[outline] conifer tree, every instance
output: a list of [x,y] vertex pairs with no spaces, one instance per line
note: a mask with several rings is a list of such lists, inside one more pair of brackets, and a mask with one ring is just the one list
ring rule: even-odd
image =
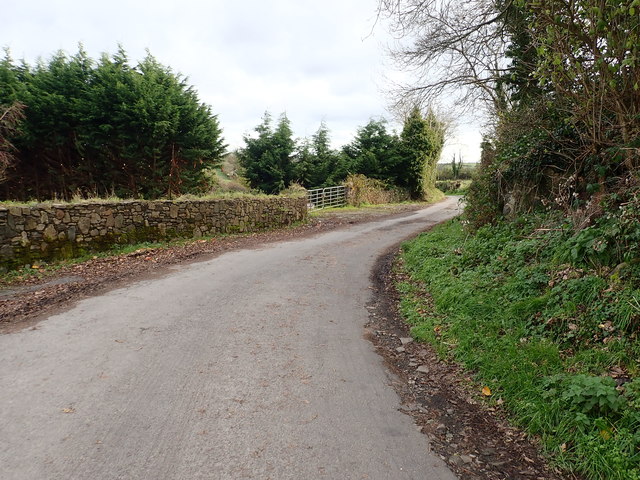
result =
[[436,172],[437,164],[444,145],[444,139],[445,129],[443,124],[431,110],[424,117],[418,107],[414,107],[405,120],[400,137],[401,143],[401,163],[398,169],[399,173],[398,184],[407,188],[414,199],[423,196],[430,190],[435,188]]
[[24,104],[25,119],[22,123],[21,134],[13,139],[16,150],[15,170],[0,191],[5,198],[12,199],[67,197],[77,193],[106,194],[115,193],[124,197],[156,198],[163,195],[198,192],[203,184],[205,168],[217,165],[225,149],[218,120],[209,107],[199,102],[197,95],[184,79],[159,63],[150,54],[135,66],[131,66],[126,53],[121,46],[114,55],[103,54],[98,62],[94,62],[81,47],[77,54],[69,58],[62,52],[58,52],[46,63],[41,61],[34,68],[26,64],[16,66],[7,53],[0,63],[0,104],[10,105],[14,100]]
[[330,132],[324,121],[323,121],[317,131],[312,135],[311,139],[305,139],[302,144],[297,156],[295,167],[295,178],[307,188],[314,187],[320,187],[332,185],[344,180],[347,174],[344,158],[341,154],[331,148]]
[[244,136],[245,148],[240,151],[240,158],[245,170],[245,174],[251,187],[258,189],[265,193],[272,194],[278,193],[289,186],[294,177],[294,166],[292,161],[295,145],[289,119],[284,112],[279,118],[276,128],[272,128],[272,118],[269,112],[265,112],[262,121],[255,129],[258,135],[254,138],[249,136]]
[[349,144],[343,148],[343,152],[350,160],[349,170],[353,173],[363,174],[368,177],[395,183],[396,167],[398,160],[397,154],[399,142],[397,136],[388,132],[386,126],[386,121],[371,119],[365,126],[358,129],[355,139]]

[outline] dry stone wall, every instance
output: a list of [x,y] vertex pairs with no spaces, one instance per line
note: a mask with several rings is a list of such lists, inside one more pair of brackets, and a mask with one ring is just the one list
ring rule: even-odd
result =
[[181,237],[198,237],[220,233],[241,233],[288,225],[304,219],[307,213],[306,198],[267,197],[228,199],[176,201],[125,201],[117,203],[55,204],[41,204],[34,206],[16,206],[0,207],[0,268],[4,271],[40,260],[67,258],[89,251],[103,250],[117,243],[121,244]]

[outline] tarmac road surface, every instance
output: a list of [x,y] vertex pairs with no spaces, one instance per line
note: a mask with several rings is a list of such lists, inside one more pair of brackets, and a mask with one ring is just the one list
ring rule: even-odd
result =
[[35,328],[0,336],[0,480],[203,479],[292,479],[451,480],[456,478],[440,458],[430,453],[427,438],[418,432],[410,417],[398,411],[400,401],[390,384],[394,380],[363,333],[371,293],[369,275],[376,260],[388,247],[458,213],[457,199],[451,199],[402,217],[359,224],[311,237],[227,253],[207,261],[173,267],[161,274],[79,302],[69,310],[46,318]]

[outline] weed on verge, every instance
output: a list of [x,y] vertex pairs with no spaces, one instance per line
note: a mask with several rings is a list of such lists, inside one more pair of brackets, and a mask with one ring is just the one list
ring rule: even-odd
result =
[[477,381],[486,388],[488,402],[502,405],[510,412],[515,423],[540,439],[545,450],[559,467],[592,479],[640,479],[640,380],[638,376],[640,353],[637,337],[640,320],[638,274],[632,267],[627,268],[624,278],[613,274],[611,269],[566,261],[577,240],[574,232],[562,220],[547,216],[524,218],[518,221],[483,228],[473,235],[466,234],[459,220],[454,220],[404,245],[401,266],[412,279],[398,286],[403,296],[400,309],[411,325],[413,337],[433,344],[441,355],[457,361],[476,374]]

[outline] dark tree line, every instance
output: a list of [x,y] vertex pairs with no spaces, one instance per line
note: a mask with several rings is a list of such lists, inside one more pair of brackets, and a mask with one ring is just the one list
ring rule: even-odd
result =
[[11,160],[6,166],[6,179],[0,186],[0,195],[5,199],[30,199],[67,198],[76,194],[115,195],[126,197],[156,198],[165,195],[198,192],[204,185],[203,170],[208,167],[217,165],[225,147],[217,118],[208,107],[200,102],[196,93],[183,77],[157,62],[150,54],[135,66],[131,65],[123,48],[113,55],[103,54],[99,61],[92,60],[81,48],[73,57],[59,51],[47,62],[40,61],[34,66],[13,62],[8,52],[0,62],[0,106],[7,111],[18,106],[24,117],[18,122],[13,122],[11,131],[0,129],[0,142],[12,145]]
[[267,112],[255,130],[256,135],[244,137],[245,147],[239,153],[250,186],[266,193],[278,193],[295,182],[307,188],[320,187],[339,184],[350,174],[362,174],[370,178],[381,180],[389,186],[404,189],[414,198],[418,198],[435,183],[435,165],[439,158],[444,142],[444,126],[431,111],[424,115],[415,107],[406,118],[400,135],[388,130],[386,120],[371,119],[366,125],[359,128],[353,141],[338,150],[332,148],[329,130],[324,121],[312,137],[298,141],[294,141],[289,119],[283,113],[274,128],[272,116]]

